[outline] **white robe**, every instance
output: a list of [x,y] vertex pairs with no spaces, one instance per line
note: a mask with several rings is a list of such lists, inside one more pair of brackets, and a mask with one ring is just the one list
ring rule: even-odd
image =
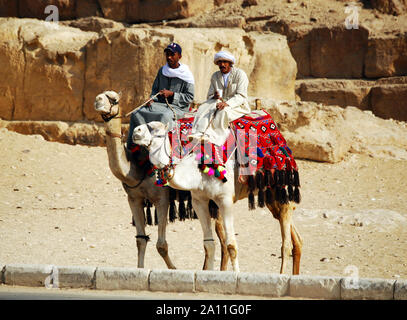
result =
[[[245,72],[238,68],[232,67],[228,80],[227,87],[224,87],[224,80],[221,71],[215,72],[212,76],[206,102],[199,106],[193,125],[191,134],[195,136],[204,134],[209,141],[219,146],[224,144],[229,134],[229,123],[251,112],[247,99],[248,78]],[[223,90],[222,98],[229,105],[222,110],[218,110],[213,120],[212,119],[216,110],[216,104],[221,101],[212,98],[214,94],[217,90]]]

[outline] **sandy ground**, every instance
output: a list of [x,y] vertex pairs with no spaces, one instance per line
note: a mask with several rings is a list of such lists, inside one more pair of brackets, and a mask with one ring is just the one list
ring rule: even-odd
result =
[[[40,136],[26,136],[0,129],[0,149],[2,153],[0,164],[0,263],[38,263],[42,264],[132,267],[137,265],[135,229],[131,224],[131,215],[126,196],[121,184],[109,171],[105,147],[74,146],[46,141]],[[295,210],[294,221],[304,240],[301,273],[311,275],[326,275],[392,278],[407,278],[407,161],[376,158],[358,155],[350,155],[343,162],[330,164],[298,160],[302,189],[302,202]],[[239,248],[239,260],[241,271],[279,273],[281,238],[279,224],[267,210],[248,211],[247,200],[242,200],[236,204],[235,226]],[[166,232],[170,255],[178,269],[201,269],[204,256],[202,242],[202,233],[198,220],[170,223]],[[149,226],[146,231],[151,237],[146,256],[146,268],[165,268],[165,264],[156,250],[157,230],[156,226]],[[217,244],[216,258],[219,263],[220,250]]]

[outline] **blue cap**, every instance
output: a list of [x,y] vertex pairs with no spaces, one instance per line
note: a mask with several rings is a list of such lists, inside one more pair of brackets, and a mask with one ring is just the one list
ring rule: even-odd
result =
[[177,52],[180,54],[182,53],[182,50],[180,46],[176,43],[172,43],[168,45],[164,50],[164,52],[167,50],[169,50],[174,53]]

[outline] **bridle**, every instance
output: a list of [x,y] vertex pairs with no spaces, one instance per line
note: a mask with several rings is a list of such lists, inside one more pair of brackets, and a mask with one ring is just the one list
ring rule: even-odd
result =
[[118,116],[119,112],[119,109],[116,114],[111,115],[112,110],[113,106],[117,105],[119,102],[119,101],[115,99],[110,97],[106,94],[104,94],[108,99],[110,106],[110,108],[109,113],[105,114],[102,114],[101,116],[104,121],[104,122],[108,122],[114,118],[115,118]]
[[[168,152],[166,142],[167,137],[168,139],[168,133],[164,133],[166,134],[158,135],[154,135],[154,137],[163,138],[164,138],[164,150],[165,154],[169,157],[169,164],[168,164],[161,168],[156,168],[158,167],[154,166],[154,170],[156,173],[158,177],[162,177],[167,181],[172,179],[174,170],[174,164],[172,160],[173,158],[173,149],[170,143],[169,142],[170,148],[170,152]],[[146,124],[150,132],[154,129],[148,123]],[[149,149],[152,143],[152,138],[150,142],[150,144],[146,147],[149,151]],[[160,152],[161,149],[156,150]]]

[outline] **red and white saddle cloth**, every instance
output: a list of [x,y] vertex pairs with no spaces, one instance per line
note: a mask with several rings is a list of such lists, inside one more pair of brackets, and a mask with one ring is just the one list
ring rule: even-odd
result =
[[204,172],[226,182],[224,164],[233,157],[240,167],[240,174],[249,176],[247,180],[249,192],[249,209],[255,209],[254,194],[257,189],[258,196],[258,206],[262,207],[266,204],[271,204],[275,199],[281,203],[288,203],[289,201],[300,202],[299,181],[298,169],[291,151],[270,114],[263,110],[257,110],[236,120],[231,123],[231,133],[223,146],[217,146],[209,143],[199,144],[189,142],[187,138],[191,131],[194,118],[193,115],[178,120],[177,125],[169,134],[173,152],[173,162],[175,163],[184,156],[192,152],[196,154],[200,169]]

